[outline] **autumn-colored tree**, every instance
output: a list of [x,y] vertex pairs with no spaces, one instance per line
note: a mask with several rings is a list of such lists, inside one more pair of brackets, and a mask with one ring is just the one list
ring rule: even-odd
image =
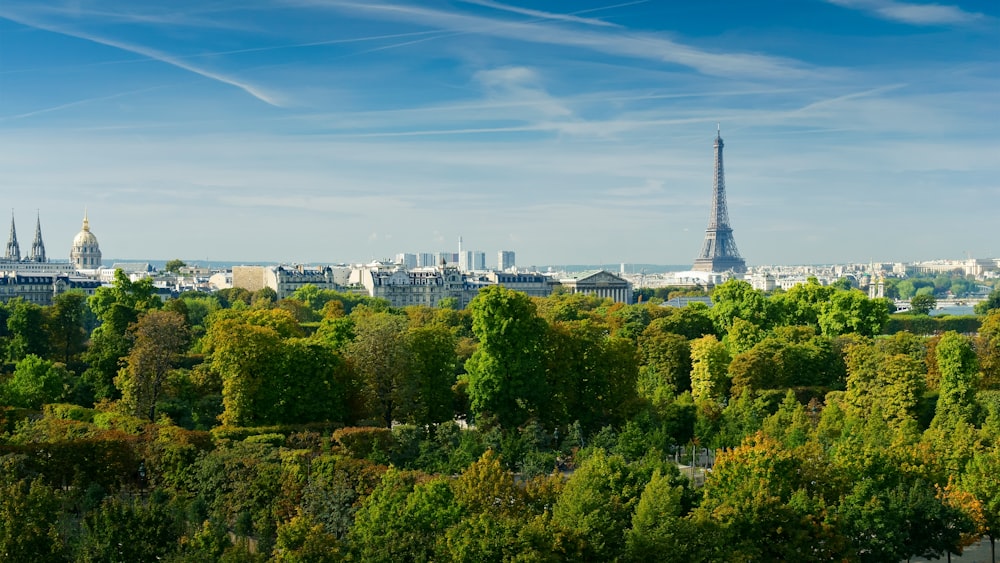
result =
[[169,371],[173,368],[189,343],[189,333],[185,318],[178,312],[160,310],[152,310],[145,313],[136,324],[131,327],[129,333],[134,342],[124,367],[114,381],[122,393],[122,402],[127,411],[133,415],[155,421],[157,404]]

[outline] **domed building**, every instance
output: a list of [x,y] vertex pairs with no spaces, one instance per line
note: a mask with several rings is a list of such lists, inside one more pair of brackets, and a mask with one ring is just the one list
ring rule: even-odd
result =
[[90,231],[89,222],[86,212],[83,221],[82,230],[75,236],[70,254],[70,262],[76,270],[92,270],[101,267],[101,253],[96,236]]

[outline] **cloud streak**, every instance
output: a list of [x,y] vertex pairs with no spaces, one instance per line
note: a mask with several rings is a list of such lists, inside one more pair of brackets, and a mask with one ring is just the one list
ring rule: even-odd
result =
[[623,26],[597,19],[583,18],[575,15],[554,13],[519,7],[488,0],[460,0],[463,2],[489,8],[533,17],[546,20],[553,20],[594,26],[620,28]]
[[401,4],[393,4],[374,1],[361,3],[348,0],[290,0],[296,5],[313,6],[365,14],[371,17],[456,31],[532,43],[573,47],[609,55],[671,63],[691,68],[708,75],[734,77],[771,77],[802,78],[808,76],[821,76],[800,62],[790,59],[757,54],[712,52],[682,44],[655,34],[630,32],[626,33],[575,29],[539,22],[520,22]]
[[862,11],[886,20],[913,25],[946,25],[967,24],[984,19],[983,14],[964,11],[959,6],[935,4],[918,4],[888,0],[826,0],[827,2],[844,8]]
[[265,92],[259,87],[237,78],[197,66],[178,58],[154,49],[92,34],[77,30],[40,22],[20,14],[13,13],[8,10],[0,9],[0,17],[22,25],[45,31],[88,41],[140,55],[159,62],[196,74],[205,78],[235,87],[263,102],[274,107],[283,107],[274,95]]

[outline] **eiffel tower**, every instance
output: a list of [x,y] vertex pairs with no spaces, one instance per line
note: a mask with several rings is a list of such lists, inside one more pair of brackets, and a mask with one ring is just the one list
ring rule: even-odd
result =
[[715,152],[715,167],[713,199],[713,203],[705,238],[701,252],[691,270],[709,272],[720,272],[732,271],[736,273],[746,273],[746,265],[737,248],[729,222],[726,199],[723,165],[723,143],[720,126],[714,146]]

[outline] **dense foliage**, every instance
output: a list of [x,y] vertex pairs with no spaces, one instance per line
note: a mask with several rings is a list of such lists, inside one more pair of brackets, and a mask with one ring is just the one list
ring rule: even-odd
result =
[[542,300],[499,287],[484,289],[467,310],[390,307],[383,301],[306,286],[287,300],[268,292],[190,293],[162,303],[148,285],[122,276],[92,297],[67,292],[48,308],[16,300],[0,305],[0,349],[7,360],[0,392],[0,561],[727,561],[812,560],[891,561],[953,553],[1000,528],[1000,310],[991,311],[963,329],[924,337],[905,330],[888,335],[889,303],[850,289],[809,283],[768,296],[737,280],[714,288],[712,309],[700,304],[671,309],[656,302],[624,305],[584,295],[558,294]]

